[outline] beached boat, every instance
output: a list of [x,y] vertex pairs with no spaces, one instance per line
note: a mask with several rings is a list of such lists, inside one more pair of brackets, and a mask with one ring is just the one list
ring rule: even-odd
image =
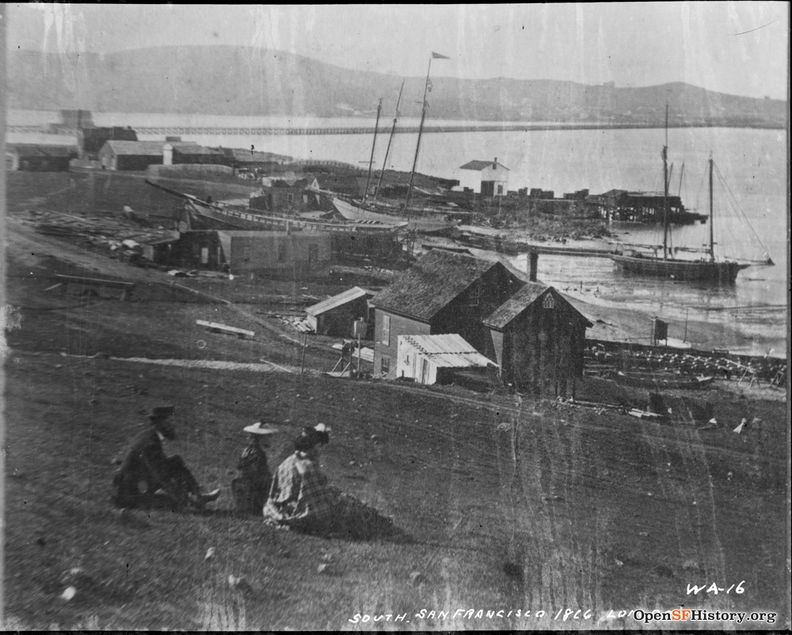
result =
[[608,376],[613,379],[618,383],[624,385],[634,387],[657,389],[700,389],[710,385],[715,378],[711,376],[693,377],[683,377],[665,373],[642,373],[615,371]]
[[342,220],[315,218],[309,216],[293,215],[252,209],[246,206],[204,200],[192,195],[176,191],[153,182],[146,180],[148,184],[184,199],[189,223],[192,227],[227,229],[324,232],[386,235],[394,233],[406,225],[405,223],[393,223],[387,224],[368,219],[354,220]]
[[399,215],[372,211],[363,207],[350,203],[334,196],[332,203],[335,208],[346,220],[359,222],[368,221],[395,225],[424,234],[434,234],[448,231],[456,227],[461,221],[446,218],[441,215],[412,215],[408,217]]
[[[668,245],[671,225],[666,201],[664,214],[662,256],[659,252],[660,246],[643,246],[643,252],[641,246],[611,255],[611,259],[619,265],[625,273],[654,277],[660,277],[683,281],[696,281],[726,284],[733,284],[739,272],[753,264],[773,265],[771,258],[766,254],[766,260],[758,262],[741,262],[731,259],[717,259],[715,255],[714,226],[713,182],[714,162],[710,156],[709,163],[709,240],[706,249],[686,248],[670,249]],[[667,139],[662,151],[664,190],[664,200],[668,200],[668,180]],[[677,257],[677,252],[701,252],[705,252],[697,259],[686,259]],[[667,134],[668,109],[666,107],[666,136]],[[645,251],[649,247],[653,251]]]

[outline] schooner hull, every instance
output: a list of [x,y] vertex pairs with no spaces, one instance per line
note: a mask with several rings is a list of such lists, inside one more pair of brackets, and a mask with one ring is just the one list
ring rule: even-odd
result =
[[459,223],[455,221],[438,218],[423,216],[404,217],[366,210],[337,198],[333,200],[333,204],[337,211],[345,218],[352,221],[373,221],[385,224],[397,225],[424,234],[432,234],[446,232],[456,227]]
[[374,221],[347,222],[341,221],[335,222],[301,218],[297,216],[282,216],[270,213],[239,209],[225,208],[212,205],[201,205],[190,200],[190,207],[196,222],[208,228],[229,228],[247,230],[259,230],[292,231],[299,230],[311,232],[329,232],[335,234],[345,234],[390,235],[395,233],[399,226],[381,224]]
[[611,255],[611,259],[619,265],[625,273],[646,276],[686,281],[700,281],[715,282],[723,284],[733,284],[739,272],[749,265],[729,261],[723,262],[689,261],[617,255]]

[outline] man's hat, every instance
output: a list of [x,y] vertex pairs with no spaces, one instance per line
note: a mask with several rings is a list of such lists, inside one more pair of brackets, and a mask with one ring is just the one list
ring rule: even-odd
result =
[[150,416],[151,419],[159,419],[166,418],[173,415],[175,410],[174,406],[157,406],[152,409]]
[[259,421],[243,428],[243,431],[248,433],[260,435],[269,435],[278,433],[280,430],[272,425],[264,424],[260,421]]
[[331,432],[332,429],[328,426],[327,426],[323,423],[319,423],[313,428],[318,432],[323,433],[327,433]]

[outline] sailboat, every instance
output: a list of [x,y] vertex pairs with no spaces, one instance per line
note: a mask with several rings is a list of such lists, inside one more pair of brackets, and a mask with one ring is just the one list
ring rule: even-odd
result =
[[[698,259],[682,259],[675,256],[675,251],[701,251],[700,249],[686,248],[670,249],[668,245],[670,226],[668,215],[668,184],[667,139],[662,151],[664,188],[664,208],[662,258],[658,253],[650,254],[632,249],[629,254],[621,253],[611,254],[611,259],[619,265],[625,273],[656,277],[662,277],[677,280],[711,282],[723,284],[733,284],[739,272],[755,263],[739,262],[728,259],[716,259],[715,251],[714,228],[713,176],[714,164],[711,155],[708,162],[709,174],[709,240],[702,257]],[[667,135],[668,108],[666,108],[666,133]],[[772,265],[773,261],[769,258],[763,264]]]

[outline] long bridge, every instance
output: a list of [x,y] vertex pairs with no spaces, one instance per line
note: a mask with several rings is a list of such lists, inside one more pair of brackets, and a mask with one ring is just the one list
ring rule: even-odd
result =
[[[135,126],[135,130],[139,135],[154,136],[243,136],[251,137],[272,136],[347,135],[373,135],[375,130],[374,126],[334,126],[295,127],[179,126]],[[511,124],[455,125],[430,125],[424,127],[423,133],[502,132],[514,132],[568,130],[629,129],[650,129],[659,127],[652,123],[584,123],[538,124],[517,123]],[[76,136],[77,129],[54,125],[7,125],[5,130],[15,133],[40,134],[44,133]],[[406,134],[417,134],[419,126],[411,125],[398,127],[395,133]],[[670,127],[713,127],[717,124],[701,123],[693,123]]]

